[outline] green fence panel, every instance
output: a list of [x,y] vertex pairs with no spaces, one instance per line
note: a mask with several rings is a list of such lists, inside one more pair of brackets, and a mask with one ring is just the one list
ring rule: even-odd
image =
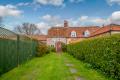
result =
[[22,35],[23,36],[19,35],[18,35],[15,33],[3,28],[0,28],[0,75],[14,68],[15,67],[16,67],[21,64],[29,60],[35,56],[36,54],[36,50],[37,42],[33,40],[29,37]]
[[0,39],[0,74],[4,73],[3,72],[3,66],[4,68],[3,62],[4,64],[3,60],[4,56],[3,55],[3,48],[4,50],[3,45],[4,44],[2,39]]
[[[17,66],[17,45],[16,41],[12,40],[4,40],[4,50],[3,48],[4,52],[4,70],[5,72]],[[5,51],[5,49],[6,49],[6,50]]]

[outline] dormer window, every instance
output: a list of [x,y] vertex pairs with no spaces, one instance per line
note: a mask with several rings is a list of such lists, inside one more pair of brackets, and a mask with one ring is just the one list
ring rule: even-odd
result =
[[72,31],[71,33],[71,37],[76,37],[77,35],[75,31]]
[[87,30],[83,33],[84,37],[86,37],[90,36],[90,34],[89,30]]

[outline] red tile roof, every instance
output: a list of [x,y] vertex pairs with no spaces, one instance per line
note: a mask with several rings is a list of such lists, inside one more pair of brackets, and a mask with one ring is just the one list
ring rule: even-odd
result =
[[33,39],[40,41],[47,41],[47,35],[35,35],[31,36]]
[[48,30],[48,37],[65,37],[66,35],[66,31],[67,27],[52,27],[52,28]]
[[84,37],[83,33],[85,33],[83,32],[87,30],[91,33],[99,29],[101,27],[96,26],[92,26],[90,27],[52,27],[52,28],[48,30],[48,37],[71,37],[71,32],[74,31],[77,33],[77,37]]

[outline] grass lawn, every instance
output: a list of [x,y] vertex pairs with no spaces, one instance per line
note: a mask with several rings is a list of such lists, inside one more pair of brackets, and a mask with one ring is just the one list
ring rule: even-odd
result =
[[[84,63],[83,63],[78,60],[77,60],[71,56],[65,53],[61,54],[63,55],[54,54],[56,53],[52,53],[50,54],[49,54],[43,57],[37,58],[35,58],[30,61],[29,61],[26,63],[17,68],[14,69],[6,73],[0,77],[0,80],[75,80],[75,77],[78,76],[84,80],[112,80],[107,78],[106,78],[102,75],[94,70],[86,68]],[[77,70],[74,74],[70,72],[70,68],[73,68]],[[66,66],[66,64],[70,64],[74,65],[72,67]]]

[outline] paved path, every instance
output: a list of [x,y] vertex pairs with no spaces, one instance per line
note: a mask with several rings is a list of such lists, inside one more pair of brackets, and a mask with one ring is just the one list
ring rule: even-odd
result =
[[[74,75],[74,80],[83,80],[83,78],[79,77],[81,76],[76,76],[76,75],[78,71],[75,67],[74,69],[74,64],[70,62],[66,57],[65,59],[65,63],[67,67],[68,67],[70,72],[72,75],[73,77]],[[84,80],[85,80],[86,79],[84,79]]]

